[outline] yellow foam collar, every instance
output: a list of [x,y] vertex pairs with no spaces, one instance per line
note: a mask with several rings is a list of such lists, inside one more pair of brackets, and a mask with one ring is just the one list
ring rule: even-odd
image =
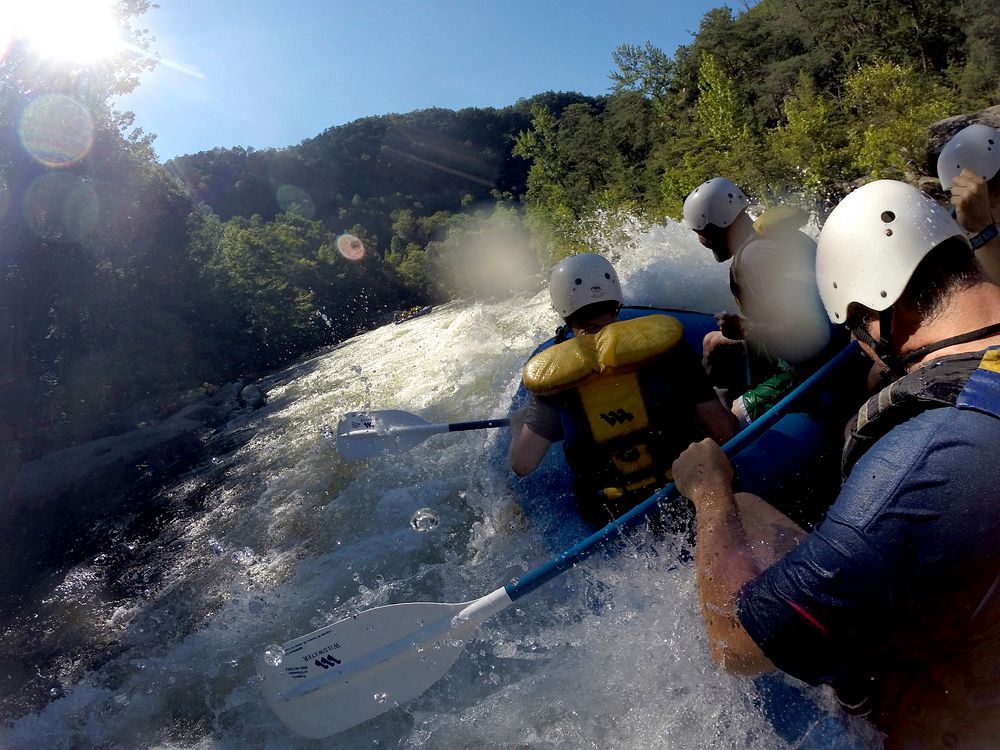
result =
[[678,319],[666,315],[655,314],[628,320],[618,321],[604,327],[597,334],[578,336],[540,352],[527,363],[524,369],[523,381],[527,390],[540,395],[550,395],[581,384],[589,379],[606,374],[618,374],[634,370],[654,357],[672,349],[683,338],[683,325]]
[[809,218],[809,214],[800,208],[788,205],[777,205],[769,208],[753,222],[753,228],[761,235],[773,235],[796,230],[805,225]]

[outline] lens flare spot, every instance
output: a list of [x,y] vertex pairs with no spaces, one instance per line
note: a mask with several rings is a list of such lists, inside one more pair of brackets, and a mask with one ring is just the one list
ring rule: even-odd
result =
[[100,201],[92,186],[67,173],[48,173],[35,180],[25,193],[23,204],[24,217],[31,229],[41,238],[48,240],[81,240],[91,233],[96,226],[100,212]]
[[366,250],[363,242],[356,236],[349,234],[343,234],[338,237],[336,241],[336,247],[341,256],[350,261],[356,262],[362,260],[365,256]]
[[279,187],[276,192],[277,201],[282,211],[297,214],[305,218],[311,219],[315,217],[315,204],[307,192],[293,185],[285,184]]
[[76,163],[88,153],[93,143],[94,127],[90,116],[86,109],[79,101],[65,95],[52,94],[39,97],[26,106],[21,116],[18,131],[22,146],[35,160],[49,167],[64,167]]

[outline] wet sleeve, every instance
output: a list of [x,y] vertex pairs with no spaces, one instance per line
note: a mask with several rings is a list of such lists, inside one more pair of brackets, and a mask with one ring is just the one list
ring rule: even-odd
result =
[[747,584],[738,593],[737,614],[748,633],[777,667],[810,683],[835,682],[841,677],[861,673],[893,648],[917,595],[924,586],[928,561],[947,555],[949,532],[965,538],[971,537],[964,524],[975,524],[973,517],[964,521],[960,534],[937,521],[942,503],[952,507],[961,503],[963,481],[956,481],[970,461],[970,448],[976,443],[973,428],[961,428],[968,421],[976,425],[975,416],[962,419],[955,409],[932,409],[892,429],[859,459],[826,517],[798,548]]
[[891,588],[880,556],[861,531],[841,521],[828,518],[793,552],[744,586],[738,594],[737,613],[743,626],[769,659],[780,669],[811,684],[836,682],[844,676],[856,673],[877,643],[881,643],[885,606],[891,598]]
[[564,433],[562,423],[558,410],[544,398],[529,392],[525,406],[525,412],[524,424],[530,427],[533,432],[552,442],[564,440]]

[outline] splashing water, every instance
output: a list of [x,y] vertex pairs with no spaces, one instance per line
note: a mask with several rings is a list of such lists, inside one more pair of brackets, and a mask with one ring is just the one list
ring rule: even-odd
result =
[[[400,327],[388,324],[268,378],[268,405],[227,429],[243,438],[147,500],[160,510],[155,526],[129,528],[127,518],[100,522],[106,549],[33,582],[2,617],[3,655],[0,748],[297,748],[317,745],[290,733],[267,709],[261,696],[258,659],[273,666],[284,660],[283,642],[371,607],[407,601],[465,602],[523,574],[563,550],[530,518],[514,524],[511,509],[523,500],[503,461],[504,430],[484,430],[433,436],[407,453],[348,463],[339,456],[323,429],[349,410],[399,408],[440,423],[505,415],[526,356],[559,323],[544,290],[497,302],[454,302]],[[327,741],[337,747],[455,748],[459,747],[790,748],[759,708],[765,696],[751,681],[722,674],[708,655],[692,569],[679,562],[671,541],[654,544],[637,532],[613,555],[598,555],[483,624],[446,676],[418,698]],[[715,265],[686,229],[672,223],[635,236],[618,263],[627,301],[707,310],[731,308],[725,265]],[[851,745],[822,727],[831,718],[823,711],[796,747],[865,747],[860,735]],[[415,509],[434,509],[435,533],[417,533]],[[436,643],[420,656],[431,662],[444,646]]]

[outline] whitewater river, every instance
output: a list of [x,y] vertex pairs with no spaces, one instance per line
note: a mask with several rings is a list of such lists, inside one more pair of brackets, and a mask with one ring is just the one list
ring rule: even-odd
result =
[[[678,564],[677,541],[646,543],[641,532],[616,556],[599,555],[511,606],[483,626],[447,675],[419,698],[341,734],[318,742],[293,735],[279,723],[261,698],[257,661],[267,648],[369,607],[408,601],[462,601],[477,598],[552,557],[576,528],[562,523],[555,538],[538,511],[539,480],[518,485],[505,470],[503,430],[436,435],[404,455],[350,462],[339,457],[329,434],[346,411],[396,408],[442,423],[506,415],[525,357],[558,323],[545,291],[508,300],[452,303],[420,318],[367,333],[265,380],[269,405],[230,426],[232,448],[175,480],[151,501],[161,510],[146,530],[105,521],[92,533],[101,550],[26,585],[25,607],[5,620],[1,750],[112,748],[812,748],[871,747],[856,725],[840,726],[824,692],[805,692],[815,711],[789,740],[778,735],[765,713],[766,696],[752,682],[722,674],[708,657],[691,565]],[[671,224],[636,236],[618,263],[628,302],[708,310],[733,309],[726,273],[679,225]],[[518,513],[519,500],[535,498],[533,513]],[[410,523],[421,509],[429,523]]]

